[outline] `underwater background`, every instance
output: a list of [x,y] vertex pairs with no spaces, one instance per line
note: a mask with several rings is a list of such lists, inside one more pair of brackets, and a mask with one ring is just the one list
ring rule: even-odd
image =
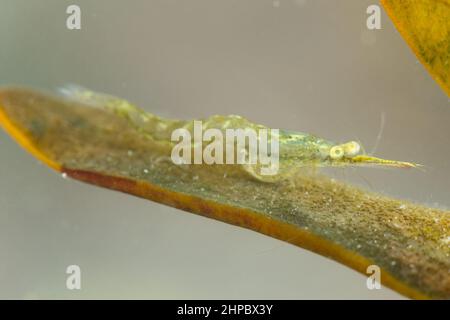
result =
[[[267,0],[182,0],[120,1],[0,0],[0,85],[24,85],[49,90],[71,83],[123,97],[156,114],[171,118],[203,118],[215,114],[238,114],[271,127],[309,132],[334,141],[359,140],[369,153],[376,143],[383,113],[385,123],[376,153],[381,157],[424,164],[424,170],[402,170],[366,168],[325,170],[331,175],[373,191],[436,207],[448,208],[450,184],[450,108],[448,98],[417,60],[382,10],[382,30],[368,30],[366,8],[375,1],[347,0]],[[325,298],[397,299],[402,297],[389,289],[367,290],[365,276],[326,258],[263,235],[141,199],[63,178],[20,149],[4,132],[0,132],[0,298],[177,298],[294,299]],[[78,264],[82,271],[82,291],[66,290],[66,266]],[[81,6],[82,30],[68,30],[66,9],[71,3]]]

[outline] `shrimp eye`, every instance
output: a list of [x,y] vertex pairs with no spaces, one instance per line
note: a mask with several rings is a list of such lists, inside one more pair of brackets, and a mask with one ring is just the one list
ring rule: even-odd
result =
[[331,148],[329,154],[332,159],[339,159],[343,157],[344,155],[344,149],[340,146],[335,146]]
[[356,155],[360,152],[361,147],[360,146],[357,142],[353,141],[346,143],[343,145],[342,146],[344,150],[345,156],[350,157],[352,157]]

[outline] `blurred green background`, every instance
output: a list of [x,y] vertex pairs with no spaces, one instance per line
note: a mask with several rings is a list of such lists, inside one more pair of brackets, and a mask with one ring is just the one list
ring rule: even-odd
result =
[[[360,185],[367,189],[437,207],[449,207],[450,153],[448,145],[450,113],[449,100],[418,62],[383,11],[381,30],[369,31],[366,27],[366,8],[377,1],[338,0],[184,0],[118,1],[0,0],[0,85],[17,84],[52,90],[67,83],[73,83],[126,98],[146,109],[163,116],[177,118],[201,118],[216,114],[238,114],[269,126],[313,133],[334,141],[360,140],[371,151],[379,131],[381,114],[385,113],[386,123],[376,154],[383,157],[425,164],[425,170],[386,170],[369,168],[329,170],[336,178]],[[62,178],[25,152],[0,131],[0,298],[256,298],[394,299],[402,297],[387,288],[369,291],[366,287],[366,277],[323,257],[265,236],[144,200]],[[82,291],[70,291],[65,288],[66,266],[78,264],[82,271]],[[66,30],[66,7],[78,3],[82,12],[82,30]]]

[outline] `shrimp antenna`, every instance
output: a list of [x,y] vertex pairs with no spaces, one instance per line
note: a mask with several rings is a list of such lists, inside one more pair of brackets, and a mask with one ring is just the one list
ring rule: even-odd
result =
[[381,142],[382,135],[384,131],[386,119],[386,115],[385,111],[382,111],[380,115],[380,124],[379,131],[376,138],[375,143],[370,153],[370,155],[373,155],[376,151],[379,145],[380,140]]
[[[373,186],[367,178],[362,174],[360,173],[362,172],[356,171],[359,178],[361,178],[363,180],[370,190],[375,191]],[[355,169],[354,167],[353,169]]]

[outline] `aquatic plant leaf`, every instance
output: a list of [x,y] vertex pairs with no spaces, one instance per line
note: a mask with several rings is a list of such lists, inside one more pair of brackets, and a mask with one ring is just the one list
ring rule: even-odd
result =
[[54,169],[78,180],[131,194],[221,221],[253,230],[307,249],[335,260],[365,274],[368,266],[374,264],[381,267],[381,283],[411,298],[450,298],[450,212],[426,207],[364,191],[317,174],[301,174],[293,181],[274,183],[265,183],[241,174],[224,174],[222,166],[203,165],[177,166],[167,159],[164,147],[140,134],[124,119],[102,110],[86,106],[27,89],[15,88],[0,89],[0,123],[15,140],[39,159]]
[[445,92],[450,96],[450,0],[380,0],[383,6],[396,27],[421,62],[427,69],[431,75],[440,85]]

